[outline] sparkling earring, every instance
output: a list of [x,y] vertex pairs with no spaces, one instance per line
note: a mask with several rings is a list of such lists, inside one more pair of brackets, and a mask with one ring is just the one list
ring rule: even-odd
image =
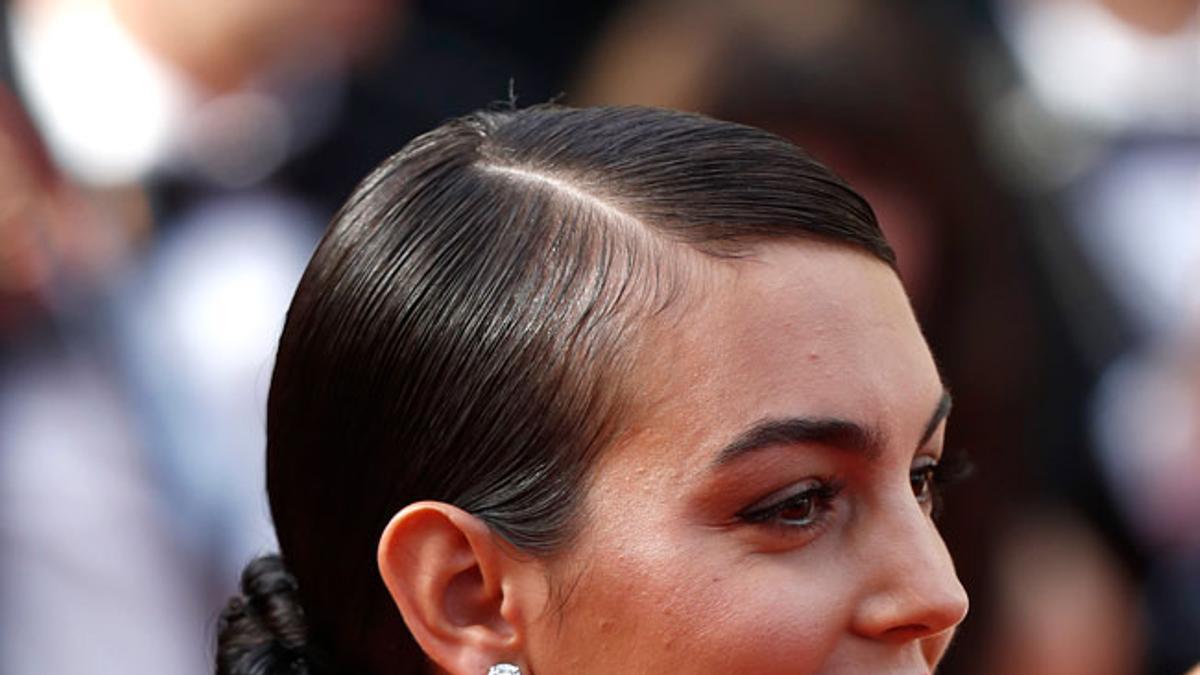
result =
[[487,675],[522,675],[521,669],[516,665],[508,663],[501,663],[492,666],[489,670]]

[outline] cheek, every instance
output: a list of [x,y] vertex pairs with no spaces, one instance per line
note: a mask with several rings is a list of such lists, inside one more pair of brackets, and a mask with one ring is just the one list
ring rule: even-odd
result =
[[564,606],[551,646],[553,666],[535,670],[546,673],[707,673],[720,672],[768,674],[817,672],[831,655],[849,624],[848,587],[844,569],[803,561],[799,555],[758,556],[735,553],[719,532],[711,534],[708,541],[683,542],[665,538],[625,547],[616,555],[596,556],[570,584],[571,594]]

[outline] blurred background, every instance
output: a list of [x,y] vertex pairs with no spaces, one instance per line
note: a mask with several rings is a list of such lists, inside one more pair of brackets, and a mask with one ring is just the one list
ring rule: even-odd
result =
[[1200,660],[1200,2],[1193,0],[340,0],[9,0],[0,3],[0,673],[210,674],[215,618],[249,558],[275,548],[263,490],[264,407],[274,345],[291,291],[325,223],[362,175],[416,134],[473,108],[542,103],[667,105],[761,126],[800,143],[866,194],[899,253],[904,281],[957,400],[947,446],[968,451],[978,468],[972,481],[950,492],[941,526],[972,597],[972,610],[942,671],[951,674],[1179,674]]

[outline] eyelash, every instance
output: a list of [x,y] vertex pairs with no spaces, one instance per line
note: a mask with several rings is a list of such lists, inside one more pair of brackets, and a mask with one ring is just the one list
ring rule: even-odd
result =
[[[739,513],[737,517],[744,522],[777,527],[790,532],[806,532],[820,526],[833,508],[833,502],[844,486],[840,481],[828,479],[814,479],[805,483],[806,487],[798,492],[762,507],[755,505]],[[914,487],[914,496],[922,503],[930,504],[931,517],[937,518],[942,508],[942,497],[944,488],[970,476],[973,471],[973,465],[964,452],[949,452],[939,461],[928,463],[910,470],[910,482]],[[792,523],[780,516],[788,511],[797,509],[811,511],[811,515]],[[915,482],[922,479],[930,491],[924,499],[917,493]]]
[[[945,452],[941,460],[917,467],[910,471],[910,482],[914,487],[914,494],[920,502],[930,504],[930,513],[933,518],[938,518],[942,512],[944,489],[973,475],[974,466],[966,452],[961,451]],[[928,496],[923,502],[916,490],[915,480],[924,479],[930,491]]]
[[[762,507],[754,506],[738,514],[738,518],[747,523],[774,526],[790,532],[798,532],[807,531],[819,526],[833,509],[833,501],[841,491],[843,486],[841,482],[827,479],[815,479],[805,483],[806,487],[798,492]],[[791,522],[781,516],[788,511],[797,509],[812,510],[812,515],[807,517],[801,522]]]

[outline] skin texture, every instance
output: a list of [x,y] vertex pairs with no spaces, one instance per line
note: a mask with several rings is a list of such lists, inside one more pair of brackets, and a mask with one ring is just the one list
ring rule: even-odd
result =
[[[723,262],[689,251],[688,297],[640,327],[643,345],[619,439],[602,454],[590,477],[577,536],[549,559],[520,554],[471,514],[439,501],[413,503],[394,516],[379,545],[379,570],[411,633],[432,661],[432,672],[477,675],[496,662],[513,662],[534,675],[921,673],[932,672],[967,610],[967,598],[931,517],[932,499],[923,471],[941,457],[944,428],[943,386],[898,278],[885,264],[849,248],[813,242],[761,244],[746,258]],[[791,418],[849,423],[868,431],[857,445],[846,443],[851,434],[760,442],[735,456],[723,451],[763,422]]]
[[[574,545],[544,565],[551,591],[529,590],[551,600],[543,611],[517,617],[525,666],[538,675],[561,673],[927,673],[935,667],[967,609],[967,598],[929,513],[930,503],[915,497],[909,471],[941,457],[944,424],[917,447],[944,393],[941,381],[897,276],[882,263],[848,248],[807,242],[762,245],[748,260],[704,263],[712,268],[705,291],[674,319],[661,320],[634,378],[639,400],[625,435],[601,458],[585,501],[585,524]],[[720,450],[758,421],[790,417],[848,420],[876,431],[867,449],[855,450],[816,443],[776,443],[714,466]],[[835,495],[757,523],[738,516],[824,481],[841,485]]]

